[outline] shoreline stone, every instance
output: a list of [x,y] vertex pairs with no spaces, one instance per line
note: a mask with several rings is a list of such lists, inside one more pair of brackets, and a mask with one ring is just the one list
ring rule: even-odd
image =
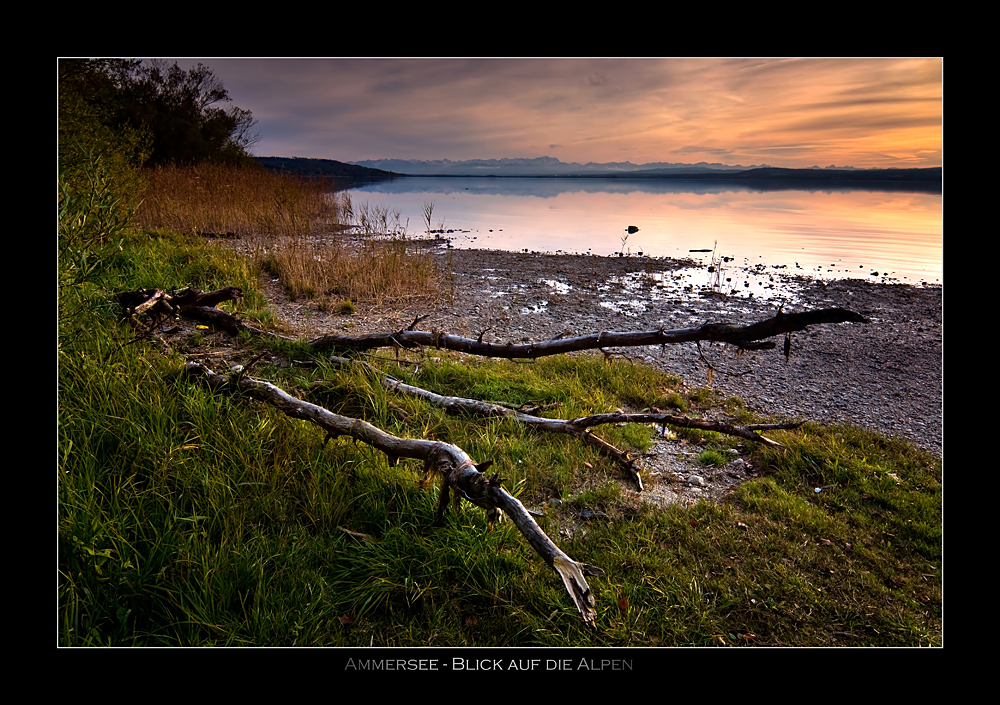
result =
[[942,287],[876,283],[860,279],[818,280],[777,270],[752,279],[750,270],[729,269],[733,282],[723,291],[711,291],[709,268],[689,260],[547,254],[455,249],[435,254],[445,275],[445,292],[437,303],[416,302],[392,311],[361,305],[350,316],[320,311],[311,303],[289,304],[275,284],[268,288],[280,319],[313,336],[331,332],[367,333],[408,327],[416,315],[431,314],[420,326],[438,330],[496,341],[540,341],[563,335],[697,326],[709,322],[747,324],[773,315],[780,306],[786,313],[837,306],[860,312],[870,323],[819,325],[792,335],[791,355],[786,362],[781,348],[738,356],[720,346],[702,346],[701,352],[715,368],[712,385],[707,385],[707,368],[695,344],[621,350],[629,358],[676,375],[690,388],[710,386],[726,396],[739,396],[754,412],[824,423],[849,423],[903,438],[926,450],[943,454],[943,368]]

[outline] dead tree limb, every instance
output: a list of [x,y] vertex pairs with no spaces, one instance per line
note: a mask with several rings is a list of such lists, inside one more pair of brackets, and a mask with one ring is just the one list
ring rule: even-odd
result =
[[848,322],[868,322],[861,314],[840,308],[832,308],[799,313],[785,314],[779,311],[772,318],[743,327],[710,323],[698,327],[668,330],[662,329],[640,332],[604,332],[569,338],[553,339],[537,343],[507,344],[485,342],[437,331],[420,331],[410,330],[354,336],[330,334],[311,340],[309,345],[318,350],[362,351],[383,347],[397,347],[410,348],[431,347],[456,351],[479,356],[516,359],[528,359],[590,349],[662,345],[687,342],[707,341],[728,343],[747,350],[773,349],[777,344],[763,339],[786,333],[801,330],[813,324]]
[[435,405],[453,411],[460,411],[480,416],[509,418],[538,429],[572,435],[611,458],[623,469],[627,471],[636,483],[641,492],[642,486],[639,467],[629,453],[621,450],[592,433],[585,427],[575,425],[569,421],[540,417],[500,405],[472,399],[441,395],[415,386],[406,384],[387,375],[383,375],[381,379],[383,386],[393,391],[423,399]]
[[460,411],[478,416],[508,418],[541,430],[573,435],[613,460],[632,477],[641,492],[643,488],[640,473],[641,469],[628,452],[620,450],[589,431],[591,427],[608,424],[635,423],[673,426],[712,431],[727,435],[731,435],[777,447],[784,447],[779,443],[755,432],[759,430],[792,429],[801,426],[803,422],[740,427],[728,423],[704,419],[695,419],[663,413],[638,413],[628,414],[620,412],[593,415],[569,420],[545,418],[501,405],[473,399],[442,395],[401,381],[380,372],[367,363],[359,363],[342,357],[331,357],[331,362],[343,366],[361,364],[380,377],[381,384],[388,389],[407,395],[423,399],[434,405],[453,411]]
[[223,301],[234,300],[243,296],[242,290],[237,287],[226,287],[212,292],[204,292],[197,289],[187,288],[169,293],[161,289],[143,289],[115,294],[115,298],[126,315],[144,313],[154,308],[159,308],[162,314],[175,314],[184,308],[201,306],[213,308]]
[[498,510],[510,517],[532,547],[560,576],[570,596],[587,625],[593,626],[596,614],[594,597],[583,575],[603,575],[600,569],[573,561],[548,538],[521,503],[504,489],[495,475],[488,478],[479,471],[489,466],[489,462],[478,465],[459,446],[422,439],[407,439],[391,435],[363,420],[337,415],[322,407],[297,399],[273,384],[243,376],[226,377],[218,375],[200,363],[189,362],[185,367],[186,374],[205,378],[213,389],[221,390],[231,386],[274,406],[290,417],[309,421],[323,428],[331,436],[347,436],[365,443],[385,453],[391,460],[403,457],[423,460],[428,474],[438,474],[443,478],[442,501],[439,505],[439,515],[446,504],[449,490],[492,513]]
[[213,308],[225,301],[234,300],[243,296],[242,290],[237,287],[226,287],[212,292],[204,292],[198,289],[186,288],[172,294],[172,303],[178,308],[197,307],[206,307]]
[[245,330],[252,334],[289,340],[293,339],[256,328],[247,324],[232,313],[216,308],[217,304],[242,297],[242,291],[236,287],[227,287],[210,292],[189,288],[169,293],[161,289],[144,289],[116,294],[115,297],[122,309],[123,314],[138,325],[138,317],[143,314],[149,314],[149,333],[165,318],[172,319],[182,316],[207,323],[234,336]]
[[793,429],[802,425],[804,421],[778,424],[738,427],[727,423],[705,419],[697,419],[661,413],[638,413],[630,414],[616,413],[594,415],[573,420],[569,423],[582,428],[611,423],[647,423],[657,425],[666,425],[712,431],[727,435],[731,435],[777,447],[785,447],[779,443],[754,432],[755,430],[772,429]]

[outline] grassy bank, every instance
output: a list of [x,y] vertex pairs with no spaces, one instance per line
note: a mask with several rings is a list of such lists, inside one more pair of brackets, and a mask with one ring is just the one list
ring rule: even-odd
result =
[[[240,338],[226,345],[212,332],[170,351],[121,322],[111,298],[114,292],[152,286],[242,287],[245,297],[230,308],[267,325],[270,316],[258,283],[261,267],[275,265],[188,234],[189,228],[154,221],[138,231],[123,226],[94,243],[101,265],[66,281],[60,292],[59,369],[58,641],[62,645],[641,646],[664,645],[935,645],[941,643],[941,461],[904,444],[850,427],[807,427],[774,435],[788,450],[773,450],[697,431],[680,434],[708,463],[739,456],[759,473],[722,503],[662,508],[640,502],[606,460],[570,437],[544,435],[506,421],[450,416],[420,400],[391,395],[369,374],[332,367],[302,346]],[[391,468],[382,454],[342,438],[326,443],[320,430],[246,398],[218,395],[178,374],[186,357],[245,362],[262,352],[270,353],[252,372],[330,410],[366,419],[394,434],[455,442],[478,460],[488,460],[527,506],[545,510],[540,526],[575,560],[604,568],[606,577],[590,579],[598,608],[597,629],[586,629],[554,573],[534,554],[510,522],[488,528],[482,511],[469,505],[435,529],[436,489],[419,487],[423,467],[411,460]],[[559,417],[655,406],[702,414],[718,406],[748,422],[742,407],[637,364],[580,356],[552,358],[528,365],[434,354],[398,367],[394,359],[373,361],[388,373],[437,392],[509,403],[559,403]],[[601,431],[611,443],[640,452],[654,442],[654,428],[633,425]],[[414,251],[403,248],[398,259],[406,265]]]

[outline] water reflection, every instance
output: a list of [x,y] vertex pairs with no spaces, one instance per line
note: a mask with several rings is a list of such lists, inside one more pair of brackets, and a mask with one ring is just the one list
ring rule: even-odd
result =
[[[349,190],[353,201],[382,205],[398,210],[411,235],[423,233],[423,204],[434,202],[433,227],[449,228],[453,246],[498,249],[652,257],[692,257],[707,264],[711,251],[734,258],[734,268],[782,267],[815,277],[865,277],[873,281],[942,283],[942,195],[899,188],[813,186],[791,188],[711,182],[608,179],[478,178],[401,178]],[[628,234],[630,224],[640,229]]]

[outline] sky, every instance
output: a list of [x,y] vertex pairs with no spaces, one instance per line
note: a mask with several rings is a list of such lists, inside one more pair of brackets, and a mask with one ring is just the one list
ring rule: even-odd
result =
[[555,157],[564,162],[698,162],[802,168],[814,166],[893,167],[941,167],[943,132],[943,62],[941,58],[867,59],[254,59],[170,59],[187,69],[201,62],[219,76],[236,106],[252,111],[261,138],[253,151],[258,156],[326,158],[349,162],[383,158],[437,160]]

